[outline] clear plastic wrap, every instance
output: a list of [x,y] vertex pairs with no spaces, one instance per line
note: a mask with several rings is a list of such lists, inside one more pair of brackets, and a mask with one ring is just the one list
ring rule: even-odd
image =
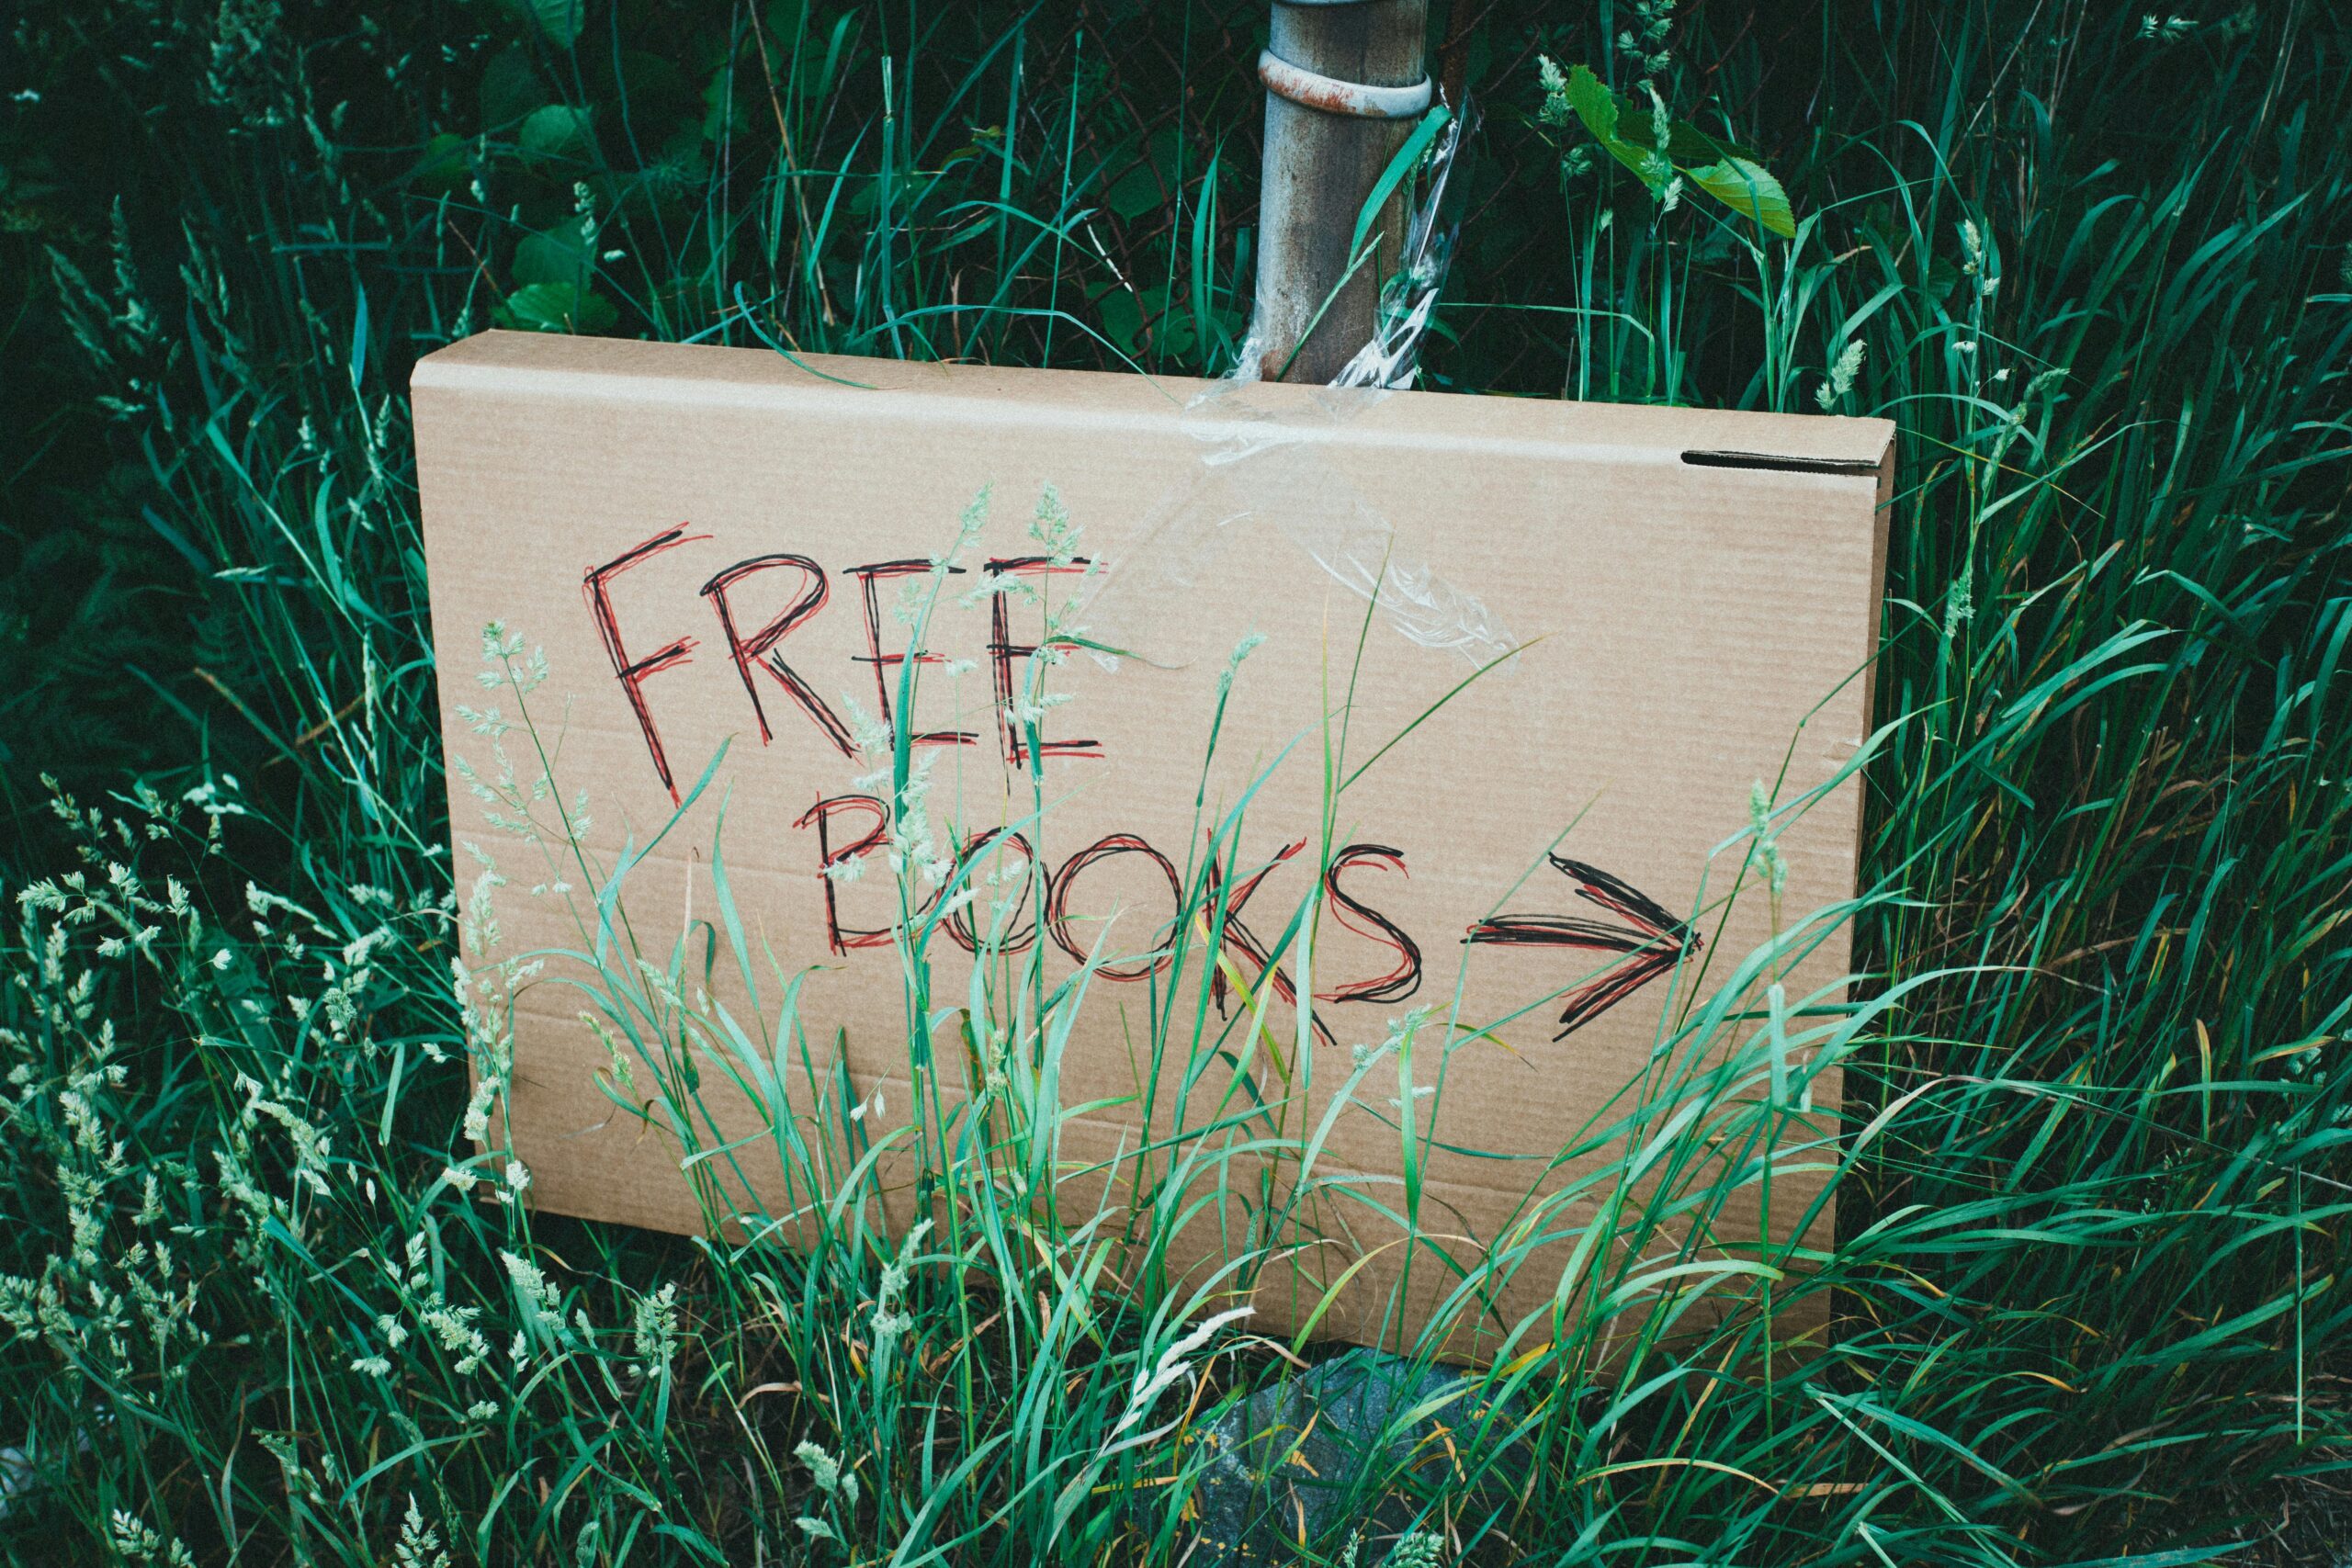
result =
[[1229,548],[1238,538],[1275,532],[1337,582],[1376,604],[1384,622],[1413,644],[1483,665],[1509,651],[1511,638],[1478,597],[1449,580],[1430,559],[1426,540],[1406,541],[1386,513],[1332,462],[1326,436],[1418,378],[1419,352],[1443,287],[1457,230],[1449,200],[1469,115],[1453,117],[1432,143],[1415,183],[1397,272],[1385,282],[1374,333],[1332,383],[1304,402],[1266,393],[1255,375],[1258,355],[1245,344],[1237,374],[1195,398],[1183,417],[1200,449],[1199,461],[1148,516],[1135,544],[1105,571],[1094,605],[1094,624],[1104,639],[1172,663],[1226,651],[1191,648],[1184,628],[1162,610],[1230,570]]

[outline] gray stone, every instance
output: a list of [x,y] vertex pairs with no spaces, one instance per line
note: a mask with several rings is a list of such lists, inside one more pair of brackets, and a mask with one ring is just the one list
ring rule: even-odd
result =
[[1383,1563],[1396,1539],[1412,1526],[1419,1505],[1412,1494],[1434,1495],[1450,1482],[1468,1432],[1487,1416],[1476,1382],[1445,1367],[1419,1370],[1401,1359],[1354,1349],[1258,1392],[1199,1432],[1194,1440],[1211,1450],[1193,1495],[1199,1543],[1190,1558],[1195,1568],[1245,1568],[1299,1561],[1299,1544],[1322,1539],[1351,1514],[1359,1520],[1361,1568]]

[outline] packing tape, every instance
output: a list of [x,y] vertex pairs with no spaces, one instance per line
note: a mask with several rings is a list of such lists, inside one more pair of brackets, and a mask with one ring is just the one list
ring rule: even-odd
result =
[[1333,460],[1341,445],[1324,439],[1391,395],[1376,389],[1319,388],[1303,403],[1251,382],[1226,381],[1195,397],[1182,417],[1200,450],[1185,477],[1148,513],[1132,546],[1107,563],[1087,608],[1094,637],[1159,663],[1182,664],[1226,657],[1232,650],[1200,647],[1179,606],[1234,572],[1269,570],[1262,553],[1234,549],[1242,541],[1259,547],[1270,532],[1285,540],[1324,574],[1372,605],[1386,626],[1415,646],[1483,665],[1510,651],[1512,639],[1481,599],[1431,565],[1424,539],[1400,528]]
[[1343,448],[1320,434],[1344,426],[1415,378],[1419,348],[1439,298],[1451,250],[1452,228],[1441,216],[1464,130],[1476,121],[1464,107],[1443,130],[1423,175],[1424,194],[1408,220],[1399,273],[1385,290],[1374,334],[1329,388],[1318,389],[1302,404],[1257,392],[1257,353],[1245,343],[1236,375],[1210,387],[1186,405],[1183,421],[1199,446],[1199,458],[1150,511],[1134,544],[1106,562],[1088,604],[1096,637],[1159,662],[1177,664],[1226,657],[1231,649],[1202,648],[1182,618],[1161,611],[1242,567],[1230,546],[1270,528],[1352,593],[1371,601],[1389,627],[1417,646],[1484,664],[1509,652],[1513,641],[1477,595],[1448,579],[1430,561],[1430,541],[1403,531],[1328,456]]

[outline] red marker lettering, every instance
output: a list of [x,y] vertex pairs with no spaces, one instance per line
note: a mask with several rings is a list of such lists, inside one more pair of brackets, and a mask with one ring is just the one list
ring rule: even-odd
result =
[[[996,593],[991,600],[991,637],[988,648],[994,671],[999,722],[1007,761],[1016,766],[1025,766],[1029,759],[1025,726],[1014,717],[1015,708],[1025,696],[1025,661],[1039,650],[1039,645],[1016,644],[1011,640],[1007,593]],[[1052,575],[1083,573],[1089,562],[1078,557],[1066,565],[1057,565],[1051,557],[990,558],[986,565],[989,573],[1014,577],[1048,577]],[[1037,750],[1041,758],[1060,755],[1101,758],[1100,741],[1094,739],[1039,740]],[[1069,643],[1056,641],[1046,646],[1068,648]]]
[[[844,928],[841,923],[838,907],[838,885],[831,871],[838,864],[876,852],[884,844],[889,818],[883,801],[870,795],[857,795],[821,798],[794,824],[797,828],[816,827],[820,852],[820,877],[823,886],[829,945],[836,954],[844,954],[852,949],[891,946],[894,933],[890,929],[865,930]],[[871,818],[871,827],[855,840],[836,850],[832,845],[831,818],[842,813],[864,813]]]
[[[811,687],[775,650],[779,642],[824,605],[830,592],[825,573],[810,558],[790,553],[752,558],[729,568],[708,580],[700,592],[712,602],[725,632],[731,658],[752,701],[763,745],[773,738],[753,672],[755,663],[768,671],[843,756],[854,756],[856,750],[846,728]],[[778,568],[791,568],[803,573],[799,592],[789,605],[747,639],[739,633],[728,597],[729,590],[747,576]]]
[[[966,886],[972,888],[975,897],[963,908],[951,911],[944,919],[952,939],[967,953],[978,953],[982,940],[969,918],[969,909],[980,900],[981,891],[975,866],[978,860],[999,838],[1008,838],[1010,847],[1023,862],[1035,863],[1035,849],[1023,833],[992,828],[975,838],[963,851],[958,866],[966,872]],[[1037,929],[1034,918],[1027,925],[1013,924],[991,951],[1006,953],[1020,953],[1034,945]],[[1011,918],[1017,922],[1021,905],[1027,902],[1029,883],[1025,873]]]
[[675,804],[680,798],[661,737],[641,689],[644,682],[657,671],[687,662],[695,642],[691,637],[679,637],[645,659],[631,660],[624,646],[610,599],[609,582],[616,575],[679,545],[709,537],[686,534],[683,524],[648,539],[603,566],[590,568],[583,579],[583,596],[646,743],[657,775]]
[[[862,580],[868,654],[855,660],[873,665],[880,720],[887,726],[894,722],[888,671],[907,662],[907,654],[884,654],[881,644],[882,620],[878,584],[882,581],[928,574],[933,569],[928,559],[905,559],[852,567],[849,573]],[[913,744],[937,746],[978,744],[978,734],[961,731],[928,731],[910,736]],[[943,661],[938,654],[923,653],[915,656],[916,663],[932,664]],[[946,568],[949,575],[964,575],[965,568]]]
[[1383,943],[1397,953],[1398,963],[1385,975],[1317,994],[1320,999],[1332,1002],[1393,1002],[1407,999],[1419,987],[1422,960],[1417,945],[1396,923],[1341,889],[1340,881],[1342,871],[1358,863],[1386,866],[1408,876],[1402,852],[1383,845],[1352,844],[1340,851],[1326,872],[1325,884],[1338,922],[1351,931]]
[[[1177,871],[1166,856],[1135,835],[1114,833],[1071,857],[1053,877],[1049,889],[1046,921],[1055,942],[1082,964],[1090,955],[1070,938],[1065,928],[1069,895],[1079,875],[1091,864],[1125,853],[1139,853],[1148,858],[1163,873],[1169,884],[1174,909],[1181,914],[1182,903],[1182,881]],[[1100,978],[1114,981],[1137,981],[1167,969],[1172,962],[1172,954],[1164,952],[1155,958],[1126,967],[1104,966],[1095,970]]]

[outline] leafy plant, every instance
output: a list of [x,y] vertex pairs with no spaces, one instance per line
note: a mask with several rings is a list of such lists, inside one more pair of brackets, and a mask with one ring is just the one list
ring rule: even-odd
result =
[[1548,56],[1540,62],[1544,100],[1542,118],[1548,125],[1579,122],[1602,150],[1634,174],[1666,210],[1673,209],[1686,183],[1696,186],[1770,232],[1785,239],[1797,234],[1790,201],[1780,182],[1764,168],[1755,151],[1720,140],[1670,115],[1654,85],[1645,83],[1647,105],[1609,88],[1589,67],[1577,63],[1565,75]]

